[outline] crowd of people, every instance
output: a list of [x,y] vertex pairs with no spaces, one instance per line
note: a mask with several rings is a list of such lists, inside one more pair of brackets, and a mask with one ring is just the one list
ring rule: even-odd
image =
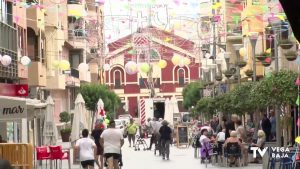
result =
[[[235,165],[239,165],[237,159],[242,156],[244,160],[243,159],[243,164],[246,165],[248,164],[248,153],[252,153],[249,148],[254,146],[256,147],[263,148],[266,141],[268,141],[275,137],[272,131],[272,126],[275,125],[275,120],[271,114],[270,119],[265,115],[260,122],[260,127],[256,128],[252,121],[248,120],[247,124],[243,125],[241,121],[238,116],[233,114],[228,120],[226,117],[222,117],[222,121],[219,121],[219,117],[215,116],[209,122],[203,123],[196,121],[192,127],[194,136],[194,147],[200,149],[200,154],[202,161],[207,158],[210,158],[210,154],[213,154],[213,150],[217,154],[223,159],[223,157],[228,157],[228,159],[230,166]],[[237,147],[237,154],[230,156],[228,155],[227,151],[230,151],[228,145],[232,146],[233,145]],[[260,161],[260,157],[257,157],[250,162],[257,163]],[[257,131],[257,136],[254,135],[254,131]]]
[[115,121],[111,120],[107,126],[105,126],[103,120],[97,121],[94,130],[90,133],[93,139],[89,138],[89,131],[86,129],[82,130],[82,138],[76,141],[75,148],[75,155],[79,155],[81,166],[85,169],[93,169],[95,163],[98,165],[99,169],[103,169],[104,167],[108,167],[108,169],[119,169],[119,166],[123,166],[122,158],[121,149],[124,144],[124,138],[128,137],[129,147],[133,147],[136,142],[136,136],[140,128],[140,137],[144,137],[151,136],[150,143],[148,150],[152,150],[152,145],[159,146],[159,155],[161,155],[163,159],[169,160],[170,149],[170,145],[173,141],[173,131],[171,127],[169,127],[169,123],[165,120],[153,118],[154,119],[148,119],[146,124],[141,128],[133,121],[135,120],[131,118],[129,123],[120,129],[116,127]]

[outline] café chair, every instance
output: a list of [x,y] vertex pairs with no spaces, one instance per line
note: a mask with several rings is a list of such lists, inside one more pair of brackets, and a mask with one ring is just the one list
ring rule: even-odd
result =
[[236,142],[237,143],[227,143],[227,146],[226,146],[224,155],[226,159],[225,162],[226,160],[226,165],[228,168],[228,161],[230,157],[234,157],[238,159],[238,166],[240,166],[241,162],[241,149],[240,145]]
[[49,154],[48,150],[46,146],[42,146],[40,147],[36,147],[36,158],[39,162],[40,161],[46,160],[46,169],[47,169],[47,160],[50,160],[50,152]]
[[60,160],[60,168],[62,168],[62,160],[68,160],[68,165],[69,169],[70,169],[70,151],[64,151],[62,150],[62,146],[49,146],[50,150],[50,154],[51,160],[55,160],[56,164],[56,169],[57,169],[57,160]]

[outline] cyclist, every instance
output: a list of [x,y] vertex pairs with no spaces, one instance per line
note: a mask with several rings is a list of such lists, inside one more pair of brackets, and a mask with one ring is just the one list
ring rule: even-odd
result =
[[124,140],[123,135],[120,129],[115,128],[115,121],[111,120],[109,124],[108,129],[104,130],[102,134],[101,135],[100,143],[104,148],[104,157],[105,157],[108,164],[108,169],[119,169],[119,162],[121,159],[121,148],[124,144]]

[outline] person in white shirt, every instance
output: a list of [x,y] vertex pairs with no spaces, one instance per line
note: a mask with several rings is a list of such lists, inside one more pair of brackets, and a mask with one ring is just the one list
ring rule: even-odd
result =
[[217,141],[220,142],[225,142],[225,135],[226,129],[223,129],[222,131],[217,134]]
[[116,129],[115,126],[115,121],[111,120],[109,124],[108,129],[104,130],[100,138],[101,138],[100,143],[104,148],[104,157],[106,158],[108,165],[108,169],[119,169],[119,160],[121,160],[121,148],[124,144],[124,140],[123,135],[120,129]]
[[82,167],[85,169],[93,169],[94,167],[95,159],[97,151],[96,152],[97,148],[95,143],[92,139],[88,138],[89,131],[87,129],[83,129],[85,130],[82,130],[82,134],[83,138],[81,138],[76,142],[75,149],[75,153],[78,153],[78,149],[80,151],[79,156],[81,163]]

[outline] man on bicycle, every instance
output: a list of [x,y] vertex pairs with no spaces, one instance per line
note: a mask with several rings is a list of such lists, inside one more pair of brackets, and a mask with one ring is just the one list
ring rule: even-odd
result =
[[121,160],[121,147],[123,146],[124,142],[124,140],[122,132],[121,133],[120,129],[115,128],[115,121],[113,120],[111,120],[109,124],[108,129],[104,130],[100,138],[100,143],[104,148],[104,157],[105,157],[108,164],[108,169],[119,169],[119,160]]

